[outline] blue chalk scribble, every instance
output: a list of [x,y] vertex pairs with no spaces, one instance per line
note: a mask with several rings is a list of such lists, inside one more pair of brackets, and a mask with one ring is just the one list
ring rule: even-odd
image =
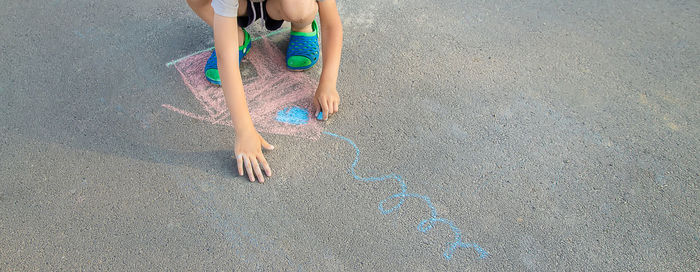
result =
[[[388,197],[380,202],[378,206],[379,211],[383,214],[389,214],[399,209],[407,198],[416,198],[424,201],[430,210],[430,218],[421,221],[417,227],[418,231],[425,233],[434,227],[436,223],[442,223],[448,225],[454,234],[454,240],[444,252],[443,255],[449,261],[457,248],[472,248],[479,254],[479,258],[484,259],[488,254],[488,252],[475,243],[464,243],[462,240],[462,234],[460,229],[450,220],[438,217],[437,211],[429,197],[418,194],[408,193],[407,184],[397,175],[392,173],[387,175],[376,177],[361,177],[357,175],[355,170],[360,158],[360,151],[356,144],[348,138],[328,132],[323,133],[343,140],[352,145],[355,150],[355,159],[349,169],[350,172],[355,179],[364,182],[374,182],[392,179],[397,182],[401,190],[401,192]],[[384,207],[385,203],[393,199],[397,199],[399,203],[389,208]]]
[[278,111],[276,119],[277,121],[285,123],[294,125],[298,125],[307,124],[309,120],[309,112],[305,109],[296,106],[289,108],[285,108],[279,111]]

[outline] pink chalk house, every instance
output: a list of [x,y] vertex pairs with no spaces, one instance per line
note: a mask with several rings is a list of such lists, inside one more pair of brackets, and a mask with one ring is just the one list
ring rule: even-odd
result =
[[[305,72],[292,72],[287,70],[284,62],[285,58],[281,51],[264,38],[261,42],[255,43],[241,64],[245,92],[251,116],[255,126],[259,132],[295,136],[315,140],[319,139],[322,128],[321,123],[311,116],[306,124],[296,125],[283,123],[276,120],[277,112],[286,108],[297,107],[305,109],[312,113],[312,99],[319,81],[311,79]],[[211,84],[204,77],[203,69],[211,51],[206,51],[185,58],[175,63],[175,67],[180,73],[185,84],[203,107],[204,113],[198,114],[178,108],[164,103],[163,107],[192,118],[215,124],[233,126],[225,101],[222,88]],[[254,68],[256,76],[247,76],[250,63]]]

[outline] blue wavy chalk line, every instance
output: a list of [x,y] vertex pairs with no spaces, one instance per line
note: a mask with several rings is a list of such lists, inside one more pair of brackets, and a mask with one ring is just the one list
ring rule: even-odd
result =
[[[399,209],[407,198],[416,198],[424,201],[430,210],[430,218],[421,221],[417,227],[418,231],[425,233],[434,227],[436,223],[442,223],[448,225],[454,234],[454,241],[449,244],[448,248],[444,251],[443,255],[445,259],[450,260],[457,248],[473,248],[479,254],[479,258],[483,260],[489,253],[476,243],[466,243],[462,241],[462,234],[460,229],[451,221],[447,219],[439,217],[436,210],[429,197],[420,194],[408,193],[407,186],[400,176],[393,173],[382,176],[374,177],[361,177],[357,175],[355,170],[360,158],[360,151],[356,144],[348,138],[329,132],[323,132],[324,134],[338,138],[347,142],[355,148],[355,158],[349,170],[354,179],[365,182],[374,182],[393,179],[399,184],[401,192],[390,196],[379,203],[378,208],[382,214],[389,214]],[[385,208],[384,205],[388,200],[398,199],[398,203],[390,208]]]

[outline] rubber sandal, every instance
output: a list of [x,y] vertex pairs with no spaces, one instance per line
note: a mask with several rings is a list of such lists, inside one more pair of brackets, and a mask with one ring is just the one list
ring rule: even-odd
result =
[[317,63],[319,56],[318,29],[315,19],[312,23],[312,32],[309,33],[292,31],[290,34],[290,39],[286,54],[286,58],[287,68],[291,70],[298,71],[306,70],[312,67]]
[[[211,55],[207,61],[206,65],[204,70],[206,79],[211,83],[217,85],[221,85],[220,76],[218,70],[217,59],[215,50],[213,50]],[[251,47],[251,39],[249,33],[243,28],[244,38],[244,44],[239,47],[239,64],[242,59],[249,51]]]

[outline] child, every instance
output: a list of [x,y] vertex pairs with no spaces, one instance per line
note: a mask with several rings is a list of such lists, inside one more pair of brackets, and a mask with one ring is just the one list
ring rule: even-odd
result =
[[269,178],[271,170],[262,152],[262,148],[271,151],[274,147],[265,141],[254,127],[247,106],[239,66],[239,62],[250,48],[250,35],[242,28],[247,26],[259,18],[264,18],[266,29],[273,30],[279,28],[284,21],[289,21],[291,25],[290,41],[287,51],[287,67],[291,70],[304,70],[310,68],[317,62],[319,56],[318,33],[319,29],[314,19],[319,13],[322,38],[323,66],[319,84],[312,101],[317,115],[319,111],[323,112],[323,120],[327,120],[328,116],[338,111],[339,97],[336,86],[342,46],[342,27],[335,0],[187,0],[189,5],[197,15],[213,28],[215,45],[215,49],[208,61],[204,72],[209,81],[222,86],[226,102],[232,117],[236,135],[235,151],[239,176],[247,173],[250,181],[264,182],[264,176],[261,170],[261,166]]

